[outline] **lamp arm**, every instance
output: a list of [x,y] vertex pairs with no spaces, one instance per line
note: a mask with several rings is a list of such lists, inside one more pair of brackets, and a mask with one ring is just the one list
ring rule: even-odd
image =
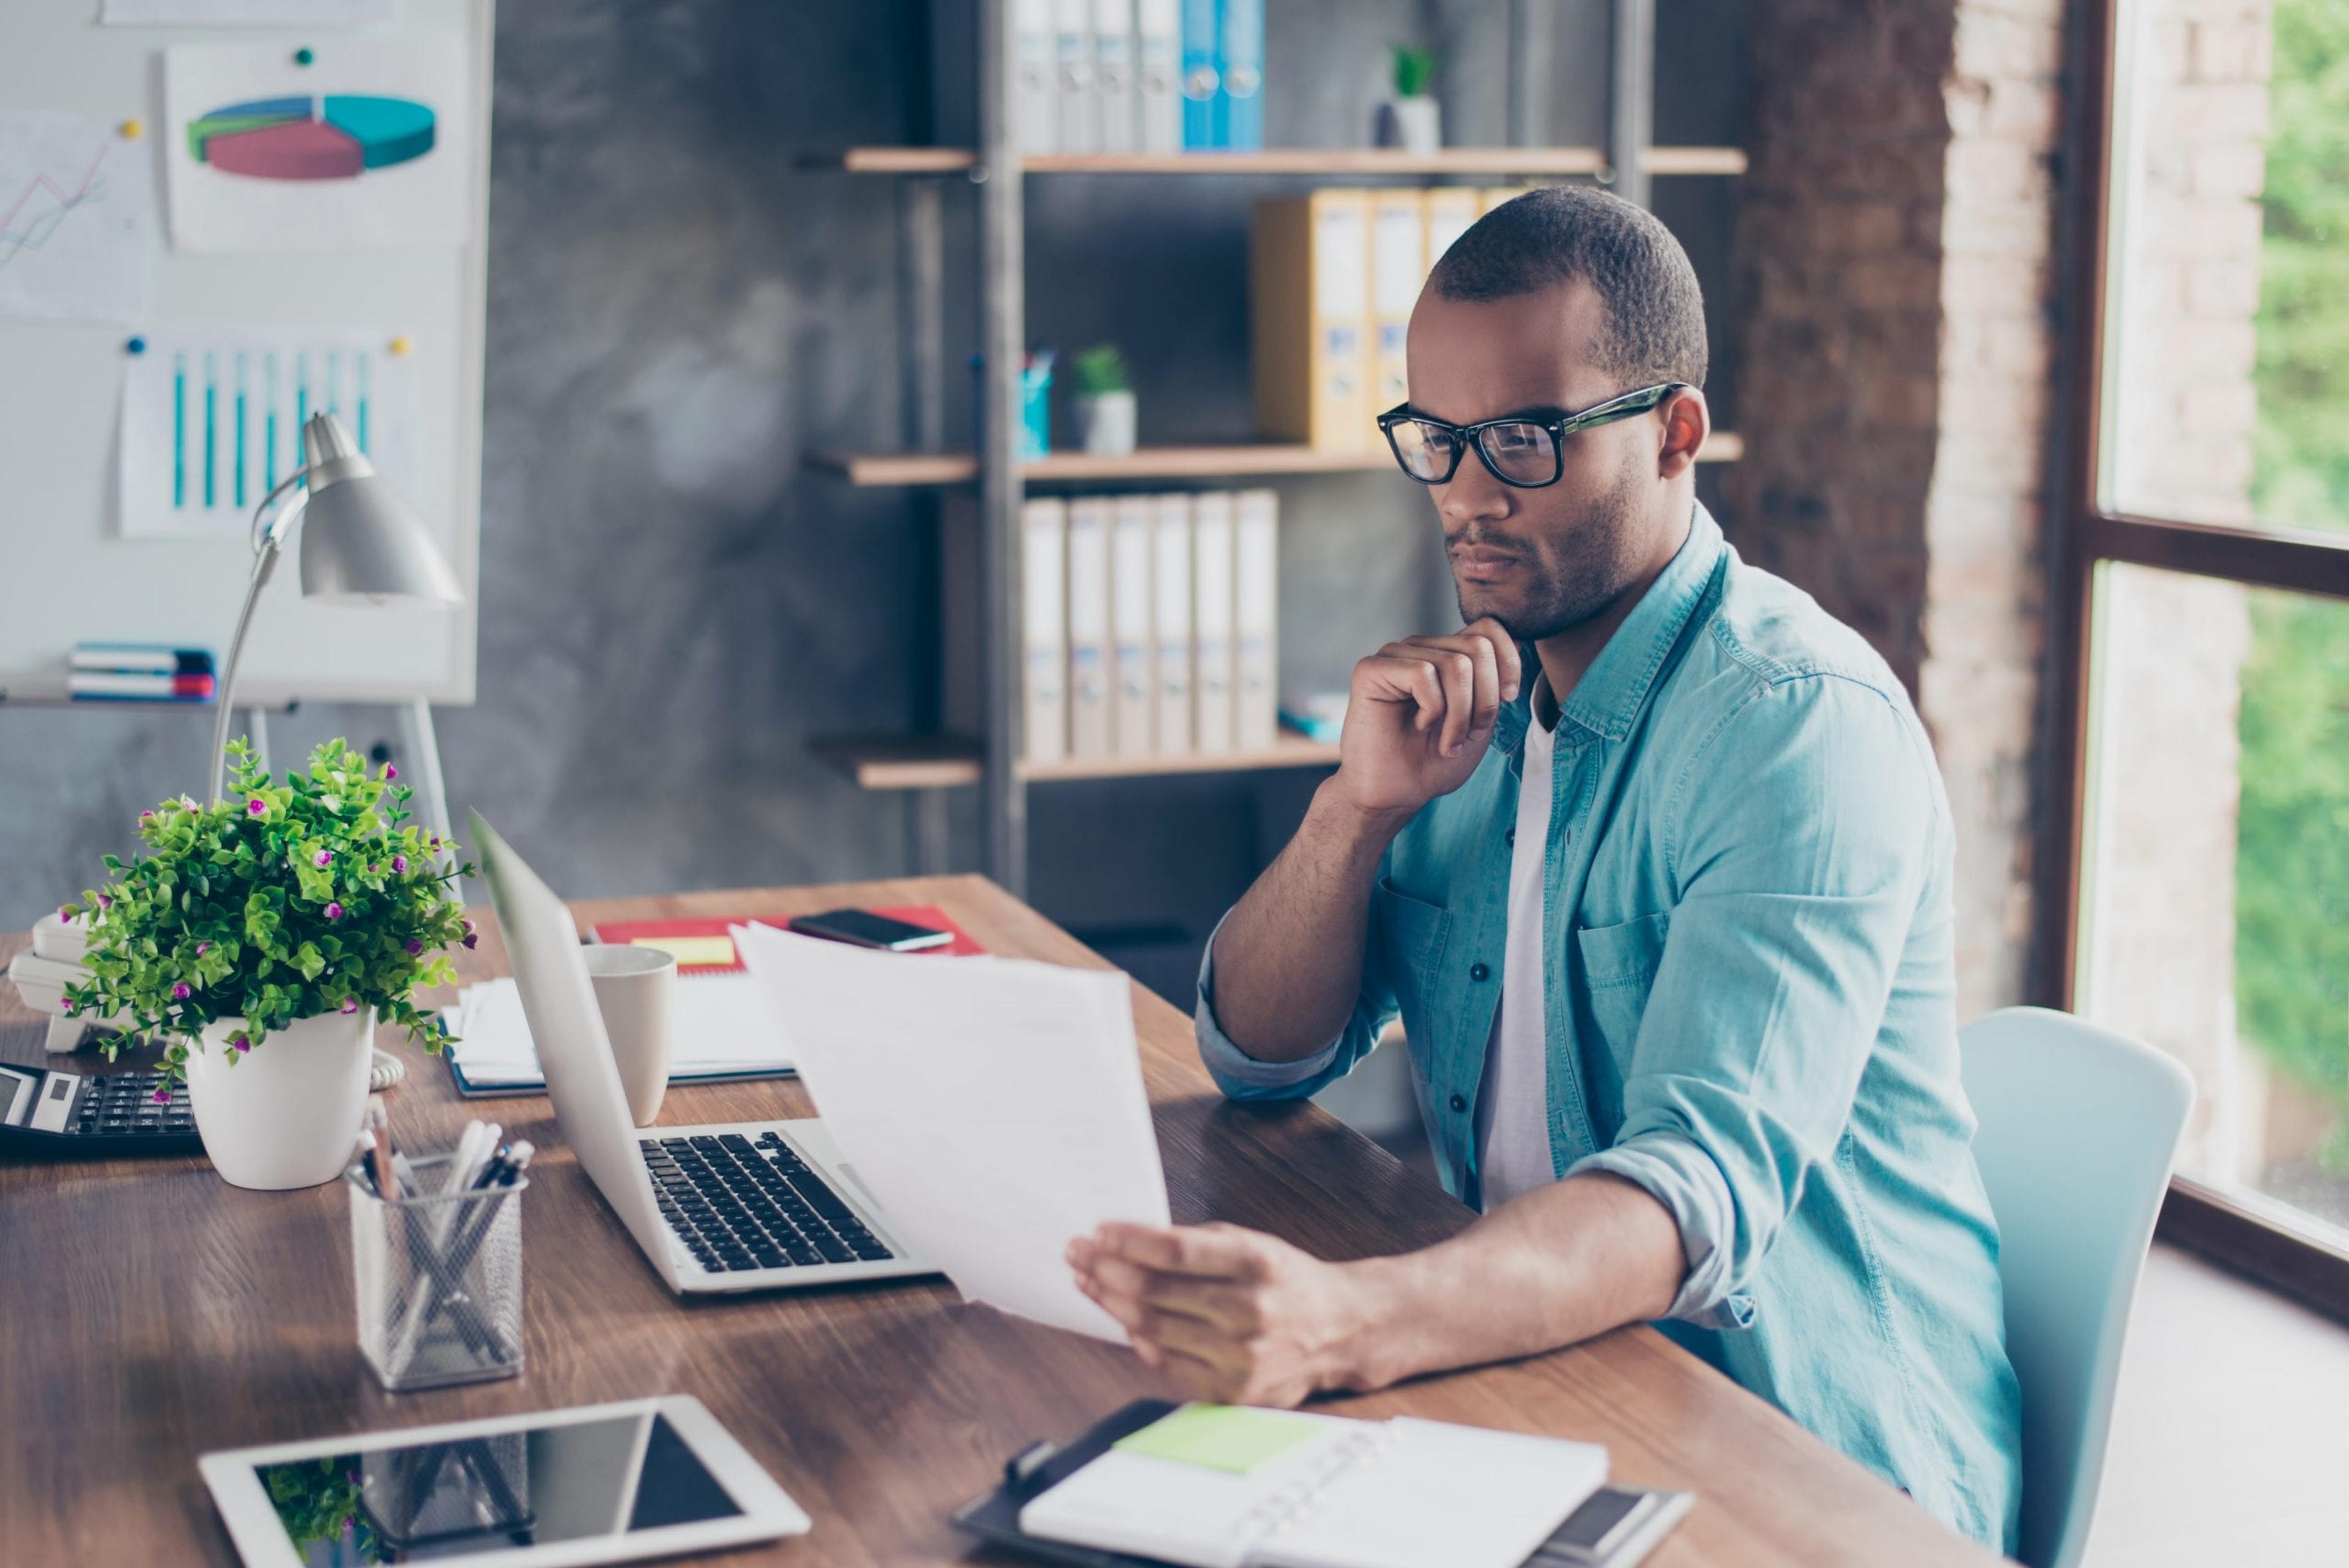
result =
[[305,469],[296,471],[270,491],[256,508],[252,532],[254,559],[248,587],[233,633],[223,674],[216,696],[217,713],[210,754],[212,760],[209,803],[217,806],[224,796],[224,777],[236,683],[243,647],[258,599],[272,576],[285,542],[304,502],[298,501],[270,516],[271,504],[293,490],[307,473]]

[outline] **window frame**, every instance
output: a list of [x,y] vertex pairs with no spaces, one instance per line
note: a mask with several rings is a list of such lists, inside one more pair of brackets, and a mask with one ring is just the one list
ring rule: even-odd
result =
[[[2349,536],[2187,522],[2109,509],[2101,504],[2099,458],[2111,437],[2106,399],[2113,296],[2117,94],[2122,46],[2121,0],[2090,0],[2075,9],[2071,143],[2078,173],[2058,222],[2069,242],[2065,296],[2073,304],[2062,331],[2066,373],[2058,380],[2070,415],[2061,432],[2049,597],[2051,691],[2044,846],[2055,917],[2040,921],[2033,968],[2041,998],[2067,1011],[2074,1007],[2084,909],[2088,779],[2092,764],[2092,691],[2098,565],[2111,561],[2349,602]],[[2253,1194],[2223,1191],[2183,1175],[2173,1177],[2156,1233],[2329,1315],[2349,1322],[2349,1247],[2301,1222],[2288,1206]]]

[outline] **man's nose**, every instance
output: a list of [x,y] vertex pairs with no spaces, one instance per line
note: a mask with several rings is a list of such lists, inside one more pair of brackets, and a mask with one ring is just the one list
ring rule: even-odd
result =
[[1450,531],[1476,522],[1504,520],[1513,513],[1516,503],[1513,490],[1492,475],[1474,450],[1466,452],[1450,481],[1433,488],[1439,517]]

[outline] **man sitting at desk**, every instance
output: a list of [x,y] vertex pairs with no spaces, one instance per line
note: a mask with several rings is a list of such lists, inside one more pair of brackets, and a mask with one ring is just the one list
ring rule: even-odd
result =
[[1702,302],[1685,253],[1649,213],[1590,189],[1548,189],[1514,200],[1471,228],[1437,263],[1409,325],[1410,403],[1381,418],[1402,467],[1431,489],[1466,625],[1389,645],[1355,665],[1338,771],[1319,789],[1298,833],[1213,935],[1199,983],[1199,1046],[1223,1091],[1237,1100],[1308,1096],[1352,1068],[1399,1013],[1442,1180],[1484,1217],[1445,1243],[1402,1256],[1333,1264],[1238,1227],[1109,1228],[1071,1248],[1081,1286],[1129,1327],[1141,1357],[1208,1397],[1275,1404],[1551,1348],[1645,1319],[1983,1542],[2010,1544],[2018,1504],[2019,1392],[2004,1352],[1996,1232],[1973,1161],[1952,1016],[1952,822],[1925,731],[1887,664],[1805,593],[1740,560],[1694,495],[1694,462],[1708,431]]

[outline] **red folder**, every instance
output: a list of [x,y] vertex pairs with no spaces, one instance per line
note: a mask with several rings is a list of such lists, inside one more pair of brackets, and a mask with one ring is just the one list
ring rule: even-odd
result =
[[[649,939],[727,938],[730,953],[732,949],[729,928],[744,923],[759,923],[781,928],[789,917],[769,915],[618,921],[600,923],[593,929],[596,941],[608,944],[629,944]],[[875,907],[869,913],[952,934],[951,944],[920,951],[952,955],[978,955],[985,951],[937,906]],[[679,963],[680,975],[739,972],[743,966],[738,952],[726,963]]]

